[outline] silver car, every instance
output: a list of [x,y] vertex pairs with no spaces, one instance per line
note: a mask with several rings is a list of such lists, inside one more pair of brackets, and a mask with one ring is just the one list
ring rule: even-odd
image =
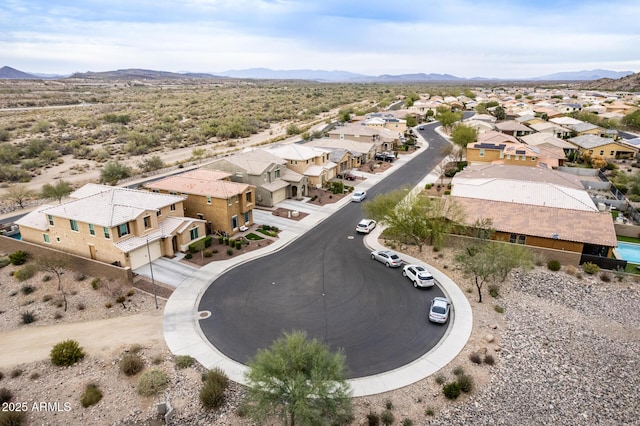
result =
[[367,234],[371,232],[376,226],[376,222],[375,220],[367,219],[363,219],[357,224],[356,231],[359,233],[363,233]]
[[398,267],[402,266],[402,259],[395,253],[391,251],[385,250],[381,250],[377,251],[371,251],[371,258],[385,264],[386,267]]
[[443,324],[447,322],[449,317],[450,309],[450,304],[449,300],[443,297],[434,297],[431,302],[428,317],[429,321]]
[[420,287],[425,288],[434,286],[435,281],[431,273],[424,267],[420,265],[410,264],[404,266],[403,271],[403,276],[408,277],[412,282],[414,287]]
[[367,196],[366,191],[357,191],[353,193],[351,199],[354,202],[363,202],[366,197]]

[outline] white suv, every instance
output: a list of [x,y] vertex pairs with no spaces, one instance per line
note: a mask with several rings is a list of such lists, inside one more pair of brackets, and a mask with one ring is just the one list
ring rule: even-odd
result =
[[356,227],[356,231],[359,233],[363,233],[367,234],[371,232],[375,227],[376,226],[376,222],[375,220],[367,219],[362,219],[358,224]]
[[435,280],[430,272],[424,267],[420,265],[410,264],[403,267],[403,276],[408,277],[412,282],[414,287],[420,287],[425,288],[434,286]]

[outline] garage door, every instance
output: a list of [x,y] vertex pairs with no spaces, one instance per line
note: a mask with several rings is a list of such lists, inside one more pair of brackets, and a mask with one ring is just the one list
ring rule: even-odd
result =
[[[146,245],[129,253],[130,259],[132,269],[136,269],[140,267],[149,263],[148,255],[148,251]],[[149,242],[149,250],[151,254],[151,261],[158,259],[162,255],[161,252],[160,241]]]
[[273,203],[274,205],[286,199],[286,188],[283,188],[274,192],[273,193]]

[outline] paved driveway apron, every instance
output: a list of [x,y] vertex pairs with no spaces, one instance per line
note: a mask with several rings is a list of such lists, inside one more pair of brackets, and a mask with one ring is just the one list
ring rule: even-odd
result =
[[[419,358],[439,342],[448,327],[429,323],[426,319],[429,299],[443,294],[438,287],[424,290],[414,289],[409,280],[403,277],[400,269],[390,269],[370,259],[370,251],[363,246],[362,237],[355,233],[355,226],[362,217],[361,204],[351,203],[281,250],[237,267],[217,278],[203,294],[197,310],[211,312],[212,316],[199,322],[203,333],[220,351],[233,360],[244,363],[260,349],[267,347],[285,331],[300,329],[325,342],[334,350],[342,349],[346,356],[349,378],[363,377],[395,369]],[[370,198],[379,193],[406,186],[412,187],[441,160],[437,142],[401,168],[367,191]]]

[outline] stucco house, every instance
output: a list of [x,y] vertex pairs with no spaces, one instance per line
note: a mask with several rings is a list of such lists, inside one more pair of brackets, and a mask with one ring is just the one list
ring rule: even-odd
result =
[[253,224],[253,209],[255,205],[256,190],[253,185],[220,179],[230,174],[224,172],[206,169],[198,169],[186,173],[170,176],[157,181],[147,183],[143,186],[150,191],[162,193],[176,194],[186,196],[184,203],[185,216],[194,217],[207,222],[207,233],[220,231],[232,234],[238,231],[241,226]]
[[591,134],[588,134],[568,139],[566,140],[576,146],[582,155],[587,155],[593,158],[599,157],[604,159],[625,158],[635,158],[638,153],[638,147],[626,144],[627,143],[612,140],[611,138],[607,138]]
[[373,160],[377,151],[378,145],[373,142],[356,141],[349,138],[340,139],[322,138],[320,139],[315,139],[306,143],[305,145],[315,147],[331,150],[346,150],[349,154],[346,162],[342,161],[337,161],[337,158],[331,160],[338,165],[337,169],[338,173],[342,173],[348,170],[357,168],[371,160]]
[[337,172],[337,165],[330,160],[330,151],[326,149],[318,148],[301,144],[287,144],[271,147],[267,151],[285,160],[287,168],[307,177],[309,184],[315,187],[322,187],[324,183],[336,176]]
[[527,126],[515,120],[509,120],[507,121],[499,122],[495,123],[495,127],[499,132],[507,134],[516,137],[520,137],[528,134],[533,133],[533,130]]
[[483,163],[506,164],[517,166],[524,166],[535,167],[539,165],[540,149],[521,143],[514,143],[508,142],[496,144],[484,142],[468,143],[466,150],[466,159],[470,164]]
[[73,200],[54,206],[42,206],[17,221],[23,241],[51,247],[61,251],[107,263],[135,269],[163,256],[172,257],[178,252],[187,251],[190,244],[206,236],[205,221],[184,216],[184,196],[152,193],[144,191],[92,184],[88,184],[69,195]]
[[299,200],[306,196],[308,189],[308,180],[305,176],[288,168],[286,160],[264,149],[255,149],[215,160],[202,167],[208,169],[225,171],[230,173],[230,180],[256,186],[256,204],[260,206],[272,207],[283,200],[290,198]]

